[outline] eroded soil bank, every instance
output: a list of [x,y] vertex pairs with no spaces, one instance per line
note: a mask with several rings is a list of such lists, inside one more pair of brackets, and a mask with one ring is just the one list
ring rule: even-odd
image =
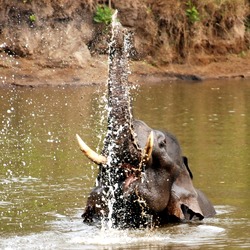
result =
[[[99,84],[103,84],[107,82],[108,75],[107,72],[108,68],[107,61],[107,57],[95,58],[97,60],[84,68],[47,68],[39,67],[31,61],[23,60],[24,59],[17,60],[18,63],[16,67],[0,68],[0,85],[4,86],[8,85],[27,86],[61,85],[76,85]],[[159,67],[152,66],[146,62],[131,62],[130,68],[132,72],[129,79],[134,83],[155,82],[170,80],[187,80],[196,81],[209,79],[234,78],[250,78],[250,57],[249,55],[245,58],[240,58],[236,56],[232,56],[232,58],[224,62],[214,62],[207,65],[175,64]]]
[[220,0],[190,1],[180,0],[174,1],[130,0],[123,2],[116,0],[109,1],[85,0],[76,1],[70,0],[44,0],[38,1],[26,0],[22,1],[12,0],[0,0],[0,84],[28,85],[32,86],[52,84],[58,85],[65,84],[98,84],[105,83],[107,79],[107,50],[110,37],[109,28],[104,24],[97,23],[93,20],[98,4],[111,4],[112,9],[118,9],[120,22],[133,33],[131,56],[131,81],[143,82],[145,78],[151,81],[157,81],[169,79],[183,79],[194,80],[226,77],[231,78],[250,78],[250,55],[249,50],[250,46],[249,23],[250,16],[249,1],[243,0]]

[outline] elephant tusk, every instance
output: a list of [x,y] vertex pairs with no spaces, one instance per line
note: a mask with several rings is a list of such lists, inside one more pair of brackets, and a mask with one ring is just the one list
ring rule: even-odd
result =
[[154,140],[153,131],[151,131],[148,137],[147,142],[144,148],[142,159],[143,162],[145,162],[149,161],[150,158],[152,153],[153,148],[153,144]]
[[82,140],[78,134],[76,134],[76,137],[81,150],[90,160],[97,164],[105,164],[107,162],[107,158],[104,156],[98,154],[86,145],[83,140]]

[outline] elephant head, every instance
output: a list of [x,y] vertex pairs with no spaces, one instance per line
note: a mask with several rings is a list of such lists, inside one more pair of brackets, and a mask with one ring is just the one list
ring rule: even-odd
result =
[[192,174],[187,163],[187,158],[183,157],[180,145],[175,137],[168,132],[152,129],[142,121],[133,119],[129,97],[127,56],[129,47],[127,43],[128,33],[118,22],[113,21],[113,35],[109,53],[108,105],[109,109],[108,120],[108,131],[105,138],[102,154],[98,154],[92,150],[77,136],[81,150],[94,162],[100,166],[95,187],[90,194],[83,215],[84,221],[91,221],[96,218],[111,219],[114,226],[125,227],[137,227],[155,224],[162,224],[174,221],[192,220],[196,218],[200,220],[207,216],[211,216],[215,214],[214,208],[201,191],[196,190],[192,183]]
[[124,181],[124,193],[126,197],[132,196],[136,194],[139,198],[145,202],[147,208],[161,224],[171,221],[178,221],[200,219],[198,220],[215,215],[215,211],[212,205],[206,197],[201,191],[194,188],[192,181],[193,176],[189,168],[187,158],[182,155],[182,151],[179,143],[175,136],[170,133],[165,131],[153,130],[142,121],[134,120],[134,127],[137,135],[139,147],[145,145],[149,134],[152,133],[154,138],[151,155],[147,162],[146,162],[138,175],[130,172],[130,176]]

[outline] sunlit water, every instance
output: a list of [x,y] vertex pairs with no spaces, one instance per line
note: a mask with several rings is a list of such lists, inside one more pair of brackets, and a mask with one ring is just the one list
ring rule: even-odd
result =
[[211,248],[224,249],[250,248],[249,231],[249,222],[250,136],[250,81],[214,82],[192,83],[178,82],[141,85],[133,92],[134,102],[134,116],[145,121],[153,128],[168,129],[178,137],[184,153],[188,157],[194,176],[194,185],[204,191],[215,205],[217,212],[216,217],[197,223],[169,225],[162,228],[138,230],[108,230],[82,224],[81,215],[88,194],[93,186],[97,168],[88,161],[79,151],[75,138],[77,132],[91,146],[101,148],[101,136],[105,130],[105,122],[101,121],[103,104],[99,105],[105,88],[100,86],[85,87],[4,88],[0,88],[0,190],[0,249],[207,249]]

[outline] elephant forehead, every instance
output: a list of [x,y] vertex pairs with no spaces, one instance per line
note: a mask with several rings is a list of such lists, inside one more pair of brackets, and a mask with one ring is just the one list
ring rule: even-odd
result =
[[162,131],[156,130],[153,129],[148,126],[145,122],[138,120],[134,120],[134,124],[133,122],[135,132],[137,136],[138,144],[139,146],[143,148],[145,145],[147,141],[149,135],[152,130],[154,134],[154,147],[156,147],[159,143],[161,141],[165,140],[165,135]]
[[152,130],[147,124],[142,121],[138,120],[134,120],[133,125],[134,125],[134,129],[137,137],[137,142],[139,146],[139,147],[144,148],[145,144],[146,146],[147,139],[149,135]]
[[163,132],[165,137],[166,143],[166,149],[168,154],[172,159],[173,161],[179,165],[182,165],[182,151],[179,143],[176,137],[170,133],[165,131]]

